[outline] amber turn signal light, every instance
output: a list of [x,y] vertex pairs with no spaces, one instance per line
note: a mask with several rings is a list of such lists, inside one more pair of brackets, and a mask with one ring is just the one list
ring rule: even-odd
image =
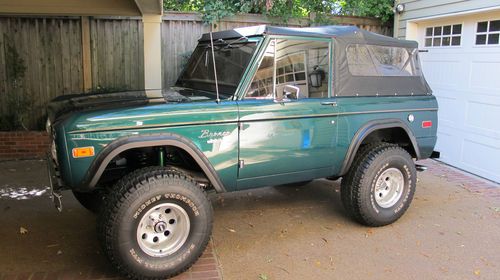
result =
[[72,154],[74,158],[78,158],[94,156],[95,154],[94,147],[90,146],[89,147],[85,147],[73,148],[72,150]]

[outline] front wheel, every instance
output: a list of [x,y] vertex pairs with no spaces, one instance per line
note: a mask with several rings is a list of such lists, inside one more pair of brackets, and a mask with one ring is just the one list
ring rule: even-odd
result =
[[342,179],[341,186],[341,194],[344,207],[353,218],[362,224],[370,226],[381,226],[393,223],[401,217],[408,208],[413,198],[416,186],[416,170],[414,162],[408,152],[399,146],[384,143],[377,145],[369,145],[360,151],[347,175]]
[[99,219],[99,234],[104,249],[111,262],[126,276],[135,279],[163,279],[174,276],[188,269],[200,256],[206,247],[210,237],[212,229],[213,212],[212,207],[205,193],[192,179],[178,171],[155,167],[150,167],[135,171],[121,180],[110,193],[106,204]]

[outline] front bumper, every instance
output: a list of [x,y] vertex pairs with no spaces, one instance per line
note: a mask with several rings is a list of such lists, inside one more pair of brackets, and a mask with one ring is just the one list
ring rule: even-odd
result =
[[50,151],[46,157],[47,169],[50,191],[52,200],[56,208],[60,213],[62,210],[62,200],[61,202],[62,197],[61,190],[63,187],[62,181],[56,163],[51,155]]

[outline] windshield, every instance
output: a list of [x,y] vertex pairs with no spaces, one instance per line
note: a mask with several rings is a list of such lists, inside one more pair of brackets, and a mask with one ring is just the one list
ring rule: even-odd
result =
[[[233,95],[252,56],[256,48],[257,42],[242,42],[238,39],[232,42],[228,42],[221,40],[214,41],[214,51],[216,68],[218,80],[219,92],[227,98]],[[206,91],[211,92],[215,92],[215,80],[211,47],[209,42],[205,42],[198,45],[191,56],[185,69],[177,81],[176,86]]]

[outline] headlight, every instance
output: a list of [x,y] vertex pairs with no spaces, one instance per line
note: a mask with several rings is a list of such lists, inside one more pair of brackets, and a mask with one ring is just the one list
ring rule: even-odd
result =
[[49,135],[50,137],[51,133],[51,123],[49,117],[46,122],[46,127],[45,125],[46,131]]

